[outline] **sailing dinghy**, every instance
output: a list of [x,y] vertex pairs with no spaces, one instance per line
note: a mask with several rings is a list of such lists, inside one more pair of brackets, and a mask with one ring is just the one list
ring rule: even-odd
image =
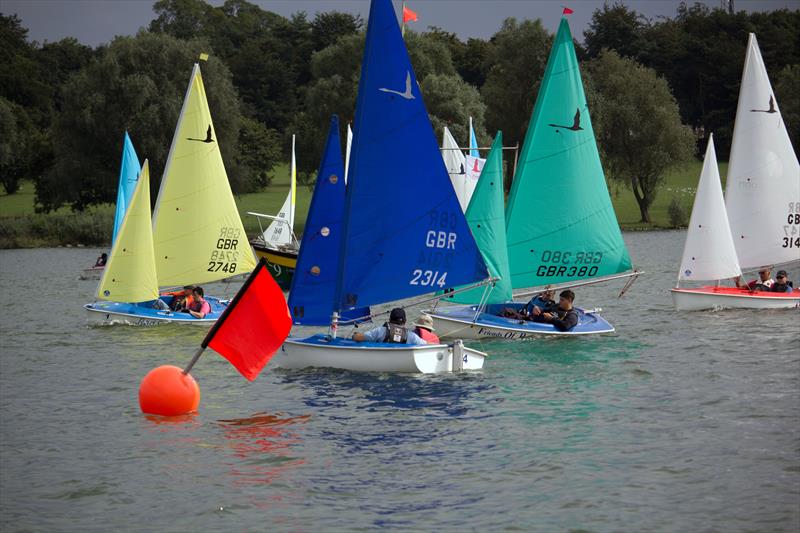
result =
[[697,310],[721,308],[785,308],[800,307],[800,289],[785,293],[753,291],[747,288],[719,286],[719,281],[741,275],[741,271],[756,270],[764,266],[797,263],[800,259],[800,167],[778,107],[754,33],[750,34],[741,85],[729,164],[725,200],[723,204],[712,137],[709,143],[691,217],[677,282],[717,280],[717,285],[691,288],[677,286],[671,292],[676,310]]
[[512,289],[532,288],[515,296],[533,295],[547,288],[558,289],[635,275],[610,199],[596,144],[568,22],[562,18],[549,59],[525,140],[518,169],[515,175],[503,224],[502,135],[497,136],[467,212],[467,218],[492,275],[502,279],[489,293],[474,290],[456,295],[451,300],[469,305],[443,307],[429,312],[440,337],[524,339],[544,335],[579,335],[614,332],[614,328],[596,312],[578,309],[579,323],[568,331],[559,331],[553,325],[501,316],[506,309],[520,310],[527,302],[512,300]]
[[296,173],[295,136],[292,135],[292,153],[290,173],[290,189],[283,205],[276,216],[252,212],[247,213],[257,217],[261,227],[261,219],[266,219],[271,221],[266,230],[262,230],[259,235],[250,241],[257,257],[266,259],[269,272],[283,290],[288,290],[296,267],[299,248],[299,243],[294,233],[295,208],[296,204]]
[[[127,130],[124,135],[123,144],[123,152],[120,170],[118,190],[112,238],[112,247],[117,238],[121,225],[135,189],[138,177],[141,171],[141,167],[130,137],[129,137]],[[105,266],[94,266],[90,268],[83,269],[80,275],[80,279],[92,279],[99,280],[105,270]]]
[[162,308],[171,302],[171,295],[159,296],[158,287],[180,287],[185,285],[209,283],[252,270],[256,262],[246,238],[225,170],[209,110],[199,66],[195,63],[168,157],[151,224],[148,164],[144,166],[96,295],[100,301],[85,305],[90,322],[108,324],[118,323],[140,325],[152,325],[165,322],[207,324],[217,319],[227,301],[211,297],[204,298],[210,303],[212,312],[203,319],[197,319],[186,313],[175,313]]
[[[286,339],[277,362],[288,368],[331,367],[357,371],[398,372],[438,372],[481,368],[486,354],[465,348],[461,343],[432,345],[356,342],[336,336],[341,316],[358,309],[425,294],[447,286],[473,283],[487,279],[488,273],[451,186],[400,31],[391,0],[372,0],[356,108],[354,131],[341,224],[316,225],[313,221],[320,203],[313,199],[312,224],[304,235],[290,303],[294,321],[330,318],[330,333]],[[316,192],[322,187],[320,181],[336,186],[344,171],[337,134],[329,136],[325,161],[321,167]],[[320,254],[313,247],[338,240],[336,253]],[[328,258],[328,262],[305,261],[309,257]],[[398,151],[414,157],[396,158]],[[395,163],[387,167],[385,161],[392,159]]]

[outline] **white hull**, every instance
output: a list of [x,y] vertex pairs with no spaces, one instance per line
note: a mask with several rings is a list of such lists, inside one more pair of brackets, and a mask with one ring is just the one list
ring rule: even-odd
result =
[[533,331],[527,329],[489,325],[460,320],[431,313],[435,326],[437,335],[443,338],[460,338],[468,340],[478,340],[492,338],[510,340],[523,340],[546,336],[561,336],[592,335],[602,333],[613,333],[615,328],[609,325],[607,329],[591,331],[559,331],[555,329],[548,331]]
[[[373,344],[365,345],[347,341],[341,342],[337,341],[337,345],[327,345],[289,338],[285,341],[274,362],[277,366],[290,369],[300,369],[310,367],[325,367],[364,372],[423,373],[436,373],[466,370],[478,370],[482,368],[486,357],[485,353],[469,348],[450,345],[391,346],[379,347]],[[459,350],[463,350],[461,357],[457,355]]]
[[100,280],[104,271],[103,266],[98,268],[93,268],[83,269],[79,275],[79,279],[84,280]]
[[677,289],[671,289],[674,306],[678,311],[695,311],[712,309],[735,308],[758,309],[777,309],[796,308],[800,307],[800,291],[794,291],[791,296],[777,296],[773,293],[758,292],[750,294],[732,294],[696,291]]

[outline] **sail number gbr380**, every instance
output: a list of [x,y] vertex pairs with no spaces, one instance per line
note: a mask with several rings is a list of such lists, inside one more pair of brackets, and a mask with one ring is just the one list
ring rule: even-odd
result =
[[216,245],[209,258],[207,271],[212,272],[223,272],[231,274],[235,274],[239,256],[238,247],[240,240],[240,229],[233,227],[221,227],[219,237],[216,241]]
[[602,252],[596,251],[584,251],[576,252],[572,251],[546,250],[541,252],[539,263],[540,263],[535,272],[537,277],[555,277],[560,276],[585,278],[595,276],[598,272],[603,256]]

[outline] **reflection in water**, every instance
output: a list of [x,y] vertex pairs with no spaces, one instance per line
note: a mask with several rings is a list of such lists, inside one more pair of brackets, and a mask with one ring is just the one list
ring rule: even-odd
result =
[[231,464],[230,474],[235,477],[237,483],[250,484],[270,484],[282,477],[286,470],[305,463],[305,459],[294,457],[290,454],[292,447],[299,445],[303,441],[292,427],[310,420],[310,414],[291,417],[280,414],[256,413],[250,417],[238,419],[220,420],[216,423],[223,429],[223,436],[235,459]]

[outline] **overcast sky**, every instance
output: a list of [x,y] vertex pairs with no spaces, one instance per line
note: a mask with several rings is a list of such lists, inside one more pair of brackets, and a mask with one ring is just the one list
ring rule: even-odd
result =
[[[16,13],[29,30],[29,38],[40,42],[60,40],[65,37],[76,37],[80,42],[93,46],[108,42],[116,35],[133,35],[141,28],[145,28],[154,17],[152,0],[0,0],[0,12],[6,15]],[[563,4],[575,10],[570,19],[573,34],[581,40],[593,11],[603,6],[603,0],[407,0],[407,5],[419,14],[419,23],[409,23],[414,29],[425,30],[429,26],[436,26],[457,34],[463,41],[470,37],[487,38],[497,32],[504,18],[511,17],[535,19],[541,18],[546,28],[556,31]],[[366,21],[369,7],[369,0],[249,0],[264,9],[288,16],[299,11],[306,11],[311,19],[316,12],[334,10],[358,14]],[[674,16],[679,2],[674,0],[626,0],[623,2],[650,18]],[[800,0],[735,0],[736,10],[765,11],[783,8],[800,9]],[[723,0],[702,0],[710,7],[722,6]],[[225,0],[209,0],[211,5],[222,5]],[[400,0],[393,0],[396,10],[400,11]]]

